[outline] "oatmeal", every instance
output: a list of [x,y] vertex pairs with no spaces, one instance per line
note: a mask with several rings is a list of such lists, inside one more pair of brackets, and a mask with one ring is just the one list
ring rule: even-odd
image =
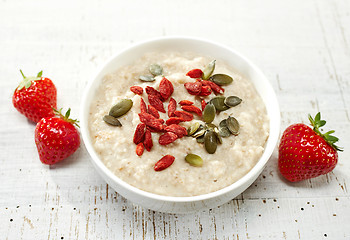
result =
[[[269,131],[269,121],[264,104],[251,82],[219,60],[216,61],[190,53],[172,52],[150,53],[142,57],[131,65],[123,67],[104,77],[95,95],[90,108],[89,129],[94,149],[106,166],[120,179],[142,190],[161,195],[172,196],[192,196],[210,193],[230,185],[245,175],[257,162],[262,155]],[[107,117],[113,107],[122,101],[128,101],[127,109],[113,109],[123,113],[115,119]],[[210,72],[210,64],[215,65],[214,73]],[[151,75],[149,71],[151,65]]]

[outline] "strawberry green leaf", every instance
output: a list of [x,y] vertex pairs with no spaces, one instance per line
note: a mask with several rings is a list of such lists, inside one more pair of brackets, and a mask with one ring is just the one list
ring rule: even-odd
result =
[[43,71],[40,71],[37,75],[37,77],[40,77],[41,79]]

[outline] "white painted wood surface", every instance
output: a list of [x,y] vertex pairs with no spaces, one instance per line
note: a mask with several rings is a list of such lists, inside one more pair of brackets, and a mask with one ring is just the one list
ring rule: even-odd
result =
[[[187,0],[169,1],[156,0],[146,1],[83,1],[35,1],[1,0],[0,5],[0,112],[1,116],[0,123],[0,239],[236,239],[350,239],[350,152],[350,0],[295,0],[291,1],[271,0],[233,1]],[[64,162],[51,167],[42,165],[38,158],[33,138],[34,124],[30,123],[12,107],[11,96],[20,79],[19,68],[29,75],[44,69],[44,75],[52,78],[58,89],[58,106],[66,108],[71,106],[73,117],[78,115],[80,101],[84,87],[100,65],[116,52],[134,42],[163,35],[184,35],[202,37],[223,43],[243,53],[260,67],[271,81],[278,96],[282,114],[282,129],[293,122],[307,122],[307,113],[322,112],[330,127],[334,128],[345,151],[340,154],[339,164],[332,173],[307,181],[291,184],[283,180],[277,170],[277,151],[272,157],[263,173],[249,189],[228,203],[217,208],[188,215],[174,215],[150,211],[134,205],[113,191],[97,174],[90,163],[88,154],[83,146],[71,157]]]

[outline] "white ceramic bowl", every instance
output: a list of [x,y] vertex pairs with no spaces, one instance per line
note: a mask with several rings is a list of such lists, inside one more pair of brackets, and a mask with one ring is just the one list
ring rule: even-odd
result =
[[[121,51],[108,60],[91,80],[86,88],[82,101],[80,118],[82,137],[86,147],[91,157],[91,161],[98,172],[108,183],[113,188],[120,194],[131,201],[147,208],[157,211],[172,213],[185,213],[212,208],[225,203],[237,196],[252,184],[263,170],[271,155],[277,143],[280,129],[280,112],[276,96],[271,85],[262,72],[251,62],[246,58],[235,51],[220,44],[205,40],[187,37],[162,37],[135,44]],[[136,188],[123,181],[116,176],[105,166],[96,153],[92,145],[88,127],[89,107],[96,91],[102,79],[106,74],[111,73],[121,67],[130,64],[147,52],[163,50],[188,51],[193,52],[225,61],[230,66],[237,70],[243,75],[252,81],[265,104],[270,121],[270,130],[269,135],[264,152],[257,164],[244,176],[236,182],[229,186],[217,191],[207,194],[190,197],[173,197],[154,194]]]

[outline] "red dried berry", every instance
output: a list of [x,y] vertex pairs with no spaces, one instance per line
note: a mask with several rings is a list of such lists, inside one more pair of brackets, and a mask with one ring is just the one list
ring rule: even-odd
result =
[[175,116],[180,118],[184,120],[182,121],[189,121],[193,120],[193,115],[190,113],[183,111],[175,111],[174,114]]
[[160,159],[154,166],[154,170],[157,171],[161,171],[167,168],[172,165],[175,159],[176,158],[170,155],[166,155]]
[[163,124],[164,120],[162,119],[158,119],[153,116],[153,115],[146,113],[140,113],[139,115],[138,113],[141,122],[148,126],[153,128],[157,130],[163,130]]
[[164,108],[163,103],[160,98],[157,97],[159,96],[153,95],[148,95],[148,100],[150,104],[151,105],[157,110],[164,113],[166,112]]
[[184,84],[185,87],[189,94],[194,95],[199,95],[201,91],[202,87],[202,83],[199,81],[195,81],[197,82],[188,82]]
[[177,104],[175,99],[171,98],[168,105],[168,115],[169,117],[173,117],[174,115],[174,111],[175,113]]
[[149,126],[146,126],[147,129],[151,132],[164,132],[165,130],[164,131],[165,127],[163,124],[159,129],[156,129]]
[[185,75],[190,77],[193,78],[201,78],[203,73],[201,69],[195,69],[191,70]]
[[211,88],[208,86],[202,86],[201,88],[201,92],[197,95],[202,96],[207,96],[211,94],[212,92]]
[[185,127],[175,124],[172,124],[168,126],[164,129],[167,132],[171,132],[176,134],[179,137],[177,138],[182,138],[183,136],[187,136],[187,131]]
[[171,132],[167,132],[165,133],[159,137],[159,144],[162,145],[167,145],[175,141],[178,137],[175,133]]
[[155,118],[159,118],[160,116],[158,112],[152,105],[148,105],[148,113],[149,113],[155,117]]
[[185,105],[191,105],[195,104],[191,101],[187,100],[183,100],[178,103],[182,106]]
[[197,114],[197,115],[201,117],[202,116],[202,112],[198,107],[191,105],[192,106],[188,106],[184,105],[186,106],[181,106],[182,109],[189,112],[193,112]]
[[151,132],[150,130],[146,130],[144,141],[143,143],[147,151],[150,151],[153,146],[153,144]]
[[163,102],[164,101],[168,99],[172,94],[174,91],[174,89],[172,83],[168,80],[164,76],[159,85],[159,91],[162,97]]
[[209,86],[216,94],[222,94],[224,93],[224,89],[220,87],[220,86],[213,82],[205,80],[202,81],[203,85]]
[[166,121],[166,125],[177,124],[181,122],[182,122],[186,121],[182,118],[178,117],[172,117],[170,118]]
[[142,95],[143,93],[143,88],[139,86],[133,86],[129,88],[131,89],[130,90],[134,93],[138,95]]
[[205,108],[207,104],[205,100],[204,99],[201,101],[201,105],[202,111],[204,111],[204,107]]
[[136,128],[135,131],[133,139],[133,142],[136,144],[138,144],[143,141],[146,129],[146,125],[143,123],[139,123]]
[[145,103],[143,99],[144,98],[141,98],[140,105],[141,114],[142,113],[147,113],[147,108]]
[[155,95],[160,99],[162,98],[160,92],[153,88],[154,87],[147,86],[146,89],[145,88],[147,94],[150,95]]
[[140,143],[136,146],[136,153],[139,157],[140,156],[143,154],[144,150],[144,145],[142,142]]

